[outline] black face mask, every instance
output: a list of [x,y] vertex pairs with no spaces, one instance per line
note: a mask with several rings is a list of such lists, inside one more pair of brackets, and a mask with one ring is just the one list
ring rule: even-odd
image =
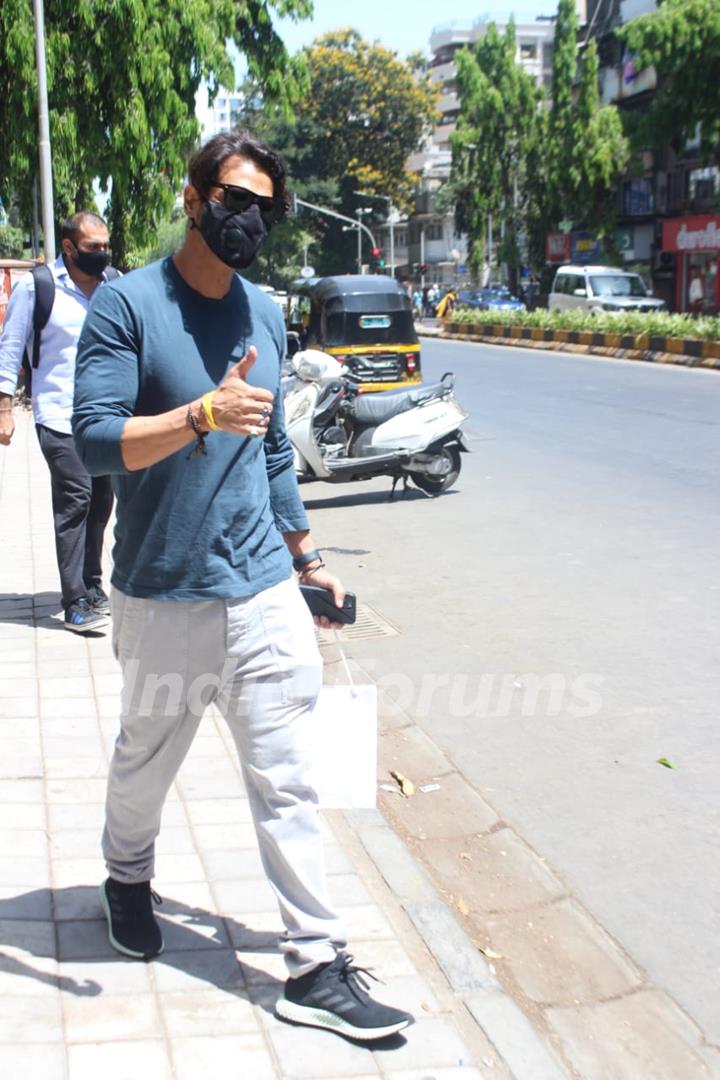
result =
[[268,233],[268,228],[262,219],[259,208],[256,204],[251,205],[247,211],[235,213],[228,212],[223,204],[208,199],[204,204],[198,228],[207,245],[222,262],[234,269],[243,269],[251,264]]
[[76,266],[83,273],[92,277],[100,277],[108,265],[109,261],[108,253],[101,251],[85,252],[76,247],[73,258]]

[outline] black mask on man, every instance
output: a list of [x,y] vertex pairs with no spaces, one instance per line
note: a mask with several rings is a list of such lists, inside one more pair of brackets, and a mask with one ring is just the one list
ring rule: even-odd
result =
[[107,267],[109,262],[109,257],[106,251],[97,251],[87,252],[75,247],[75,254],[73,257],[75,264],[81,272],[89,276],[99,278]]
[[208,200],[203,207],[198,228],[208,246],[221,261],[233,269],[243,269],[251,264],[268,233],[268,229],[261,216],[258,206],[254,204],[246,211],[238,213],[229,213],[221,203]]

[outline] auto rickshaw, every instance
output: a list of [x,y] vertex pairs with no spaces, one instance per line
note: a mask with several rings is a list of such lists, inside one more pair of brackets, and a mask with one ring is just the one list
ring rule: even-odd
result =
[[362,386],[363,392],[402,388],[421,383],[420,345],[414,326],[411,302],[402,286],[393,278],[380,275],[347,275],[327,277],[294,283],[290,300],[290,316],[288,328],[299,333],[303,348],[316,348],[331,355],[342,364],[346,375]]

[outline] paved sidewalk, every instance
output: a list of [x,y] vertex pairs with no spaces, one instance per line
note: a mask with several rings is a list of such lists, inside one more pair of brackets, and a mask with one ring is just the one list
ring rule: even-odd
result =
[[[284,980],[284,965],[275,945],[280,928],[274,897],[264,880],[234,750],[224,726],[208,714],[168,799],[158,849],[156,887],[161,894],[166,952],[150,965],[124,960],[110,950],[96,892],[105,872],[99,849],[106,771],[117,729],[119,672],[106,635],[74,636],[62,628],[54,553],[48,476],[29,417],[20,415],[12,447],[0,449],[0,871],[0,1076],[47,1080],[125,1080],[143,1075],[158,1080],[305,1078],[383,1077],[389,1080],[464,1080],[511,1075],[472,1017],[386,881],[367,851],[375,843],[401,874],[405,854],[379,814],[324,814],[331,893],[351,929],[351,953],[384,981],[377,996],[415,1012],[418,1022],[401,1037],[371,1050],[328,1033],[292,1027],[275,1020],[271,1008]],[[443,926],[443,910],[420,905],[417,922],[432,917]],[[534,1080],[557,1073],[530,1068],[512,1074]],[[455,925],[448,915],[448,943]]]

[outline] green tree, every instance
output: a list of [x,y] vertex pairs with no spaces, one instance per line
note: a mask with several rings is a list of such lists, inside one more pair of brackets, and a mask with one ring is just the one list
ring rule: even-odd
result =
[[[308,90],[295,105],[292,118],[268,101],[252,83],[245,87],[247,104],[242,119],[284,154],[296,195],[314,203],[332,208],[351,217],[364,200],[353,193],[359,190],[391,197],[396,205],[410,207],[415,178],[407,170],[408,156],[419,148],[436,119],[437,89],[411,64],[377,43],[368,43],[352,29],[334,31],[319,38],[301,54],[308,70]],[[282,284],[302,266],[302,252],[309,232],[315,240],[311,262],[322,273],[345,272],[356,262],[357,233],[342,231],[342,224],[333,219],[303,212],[293,220],[273,230],[259,260],[256,273],[276,284]],[[386,204],[369,199],[377,222],[385,220]]]
[[559,0],[553,57],[552,98],[547,127],[546,156],[547,196],[544,216],[547,227],[556,226],[562,218],[571,220],[576,227],[585,227],[606,235],[612,230],[617,183],[629,159],[628,145],[617,108],[612,105],[602,105],[599,94],[597,46],[593,39],[581,56],[578,52],[577,41],[578,22],[574,0]]
[[[311,0],[112,0],[56,0],[45,7],[50,119],[57,220],[79,205],[91,204],[93,179],[110,192],[109,215],[116,264],[126,266],[131,249],[151,243],[157,224],[168,216],[185,171],[187,157],[200,134],[195,115],[195,94],[203,81],[213,96],[221,85],[234,86],[234,70],[225,43],[233,38],[245,55],[249,69],[269,99],[281,99],[286,105],[297,90],[299,65],[291,62],[272,25],[271,12],[303,18],[311,12]],[[15,194],[25,220],[29,220],[31,191],[37,162],[36,80],[31,0],[4,0],[0,12],[0,123],[5,136],[0,147],[0,196]]]
[[526,221],[528,181],[527,163],[532,150],[538,145],[541,94],[533,78],[516,63],[516,35],[512,19],[501,36],[494,23],[490,23],[484,36],[470,49],[463,49],[457,55],[457,79],[460,110],[455,132],[451,135],[452,167],[448,188],[454,198],[457,226],[469,236],[471,243],[470,260],[477,272],[486,258],[486,227],[489,215],[493,216],[496,230],[503,226],[505,238],[500,259],[507,264],[514,287],[519,265],[518,234]]
[[629,52],[636,55],[636,65],[642,68],[654,66],[657,74],[658,87],[649,116],[649,124],[643,125],[640,137],[645,139],[645,145],[663,146],[671,143],[678,149],[700,129],[702,152],[707,159],[720,155],[720,3],[716,0],[664,0],[656,11],[633,20],[617,32]]

